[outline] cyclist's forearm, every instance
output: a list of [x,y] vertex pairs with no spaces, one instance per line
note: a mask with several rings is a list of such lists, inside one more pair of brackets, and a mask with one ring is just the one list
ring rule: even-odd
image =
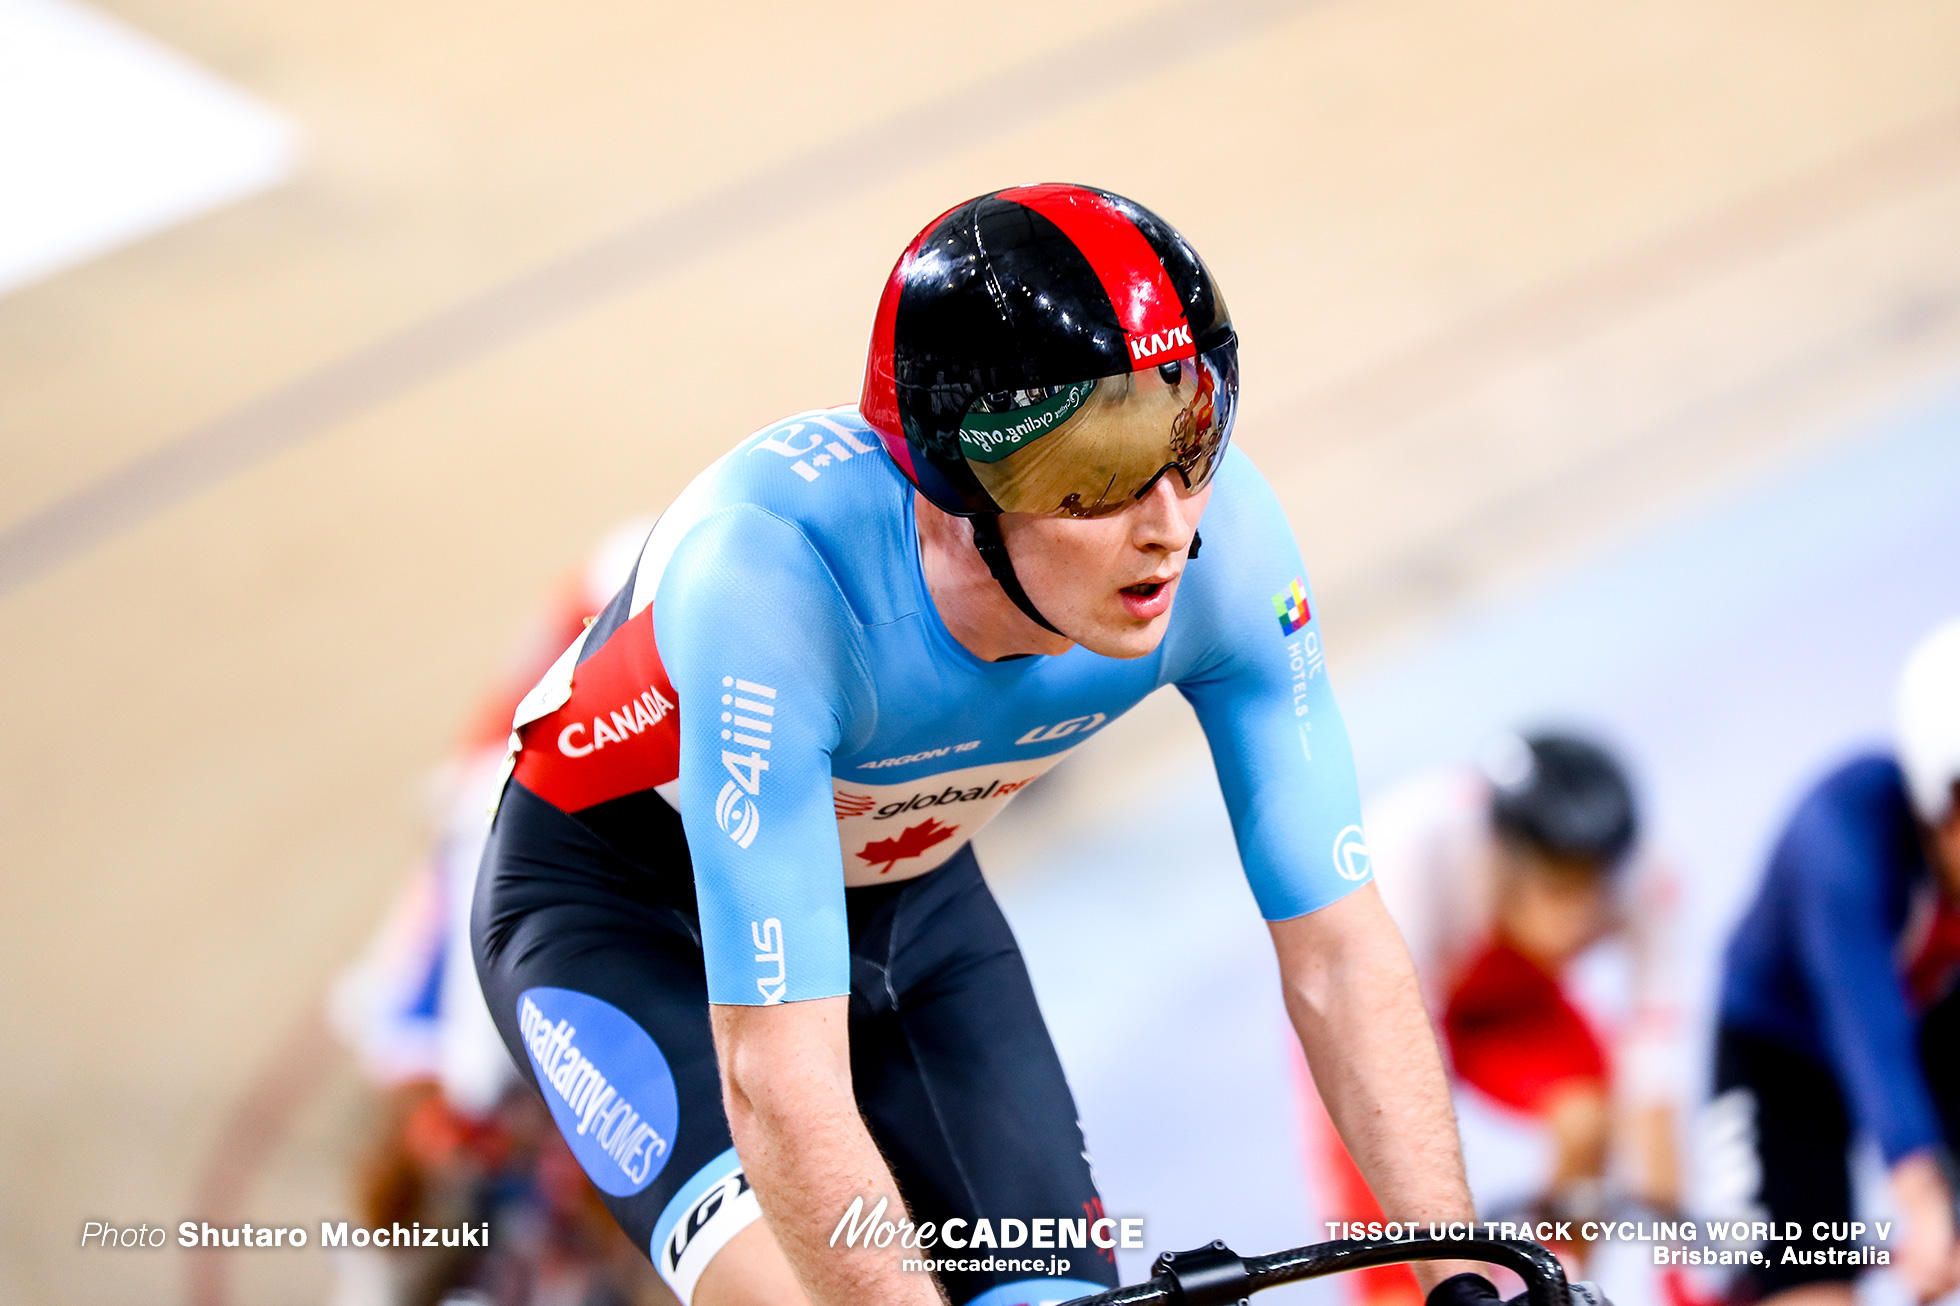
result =
[[[1432,1028],[1422,1006],[1408,952],[1372,885],[1316,913],[1270,925],[1280,962],[1286,1006],[1329,1114],[1387,1218],[1428,1222],[1473,1219],[1450,1098]],[[1426,1286],[1472,1266],[1447,1261],[1415,1265]]]
[[875,1300],[909,1306],[940,1306],[941,1299],[930,1275],[901,1272],[896,1241],[890,1248],[831,1246],[831,1236],[855,1198],[863,1198],[866,1213],[886,1200],[885,1218],[895,1223],[906,1217],[894,1180],[862,1121],[853,1096],[845,1035],[846,999],[836,998],[769,1008],[717,1006],[712,1009],[728,1121],[744,1169],[783,1252],[815,1306],[843,1306]]

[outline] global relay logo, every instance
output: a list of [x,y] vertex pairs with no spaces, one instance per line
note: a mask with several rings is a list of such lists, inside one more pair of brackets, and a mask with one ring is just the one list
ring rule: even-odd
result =
[[1289,636],[1299,631],[1312,619],[1302,578],[1295,578],[1288,589],[1273,596],[1272,600],[1283,635]]

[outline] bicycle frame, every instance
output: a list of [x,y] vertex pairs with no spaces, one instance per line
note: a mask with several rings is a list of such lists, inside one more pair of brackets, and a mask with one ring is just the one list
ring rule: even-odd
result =
[[1418,1238],[1406,1240],[1342,1240],[1310,1245],[1265,1256],[1242,1258],[1219,1241],[1195,1250],[1162,1254],[1152,1266],[1153,1277],[1149,1282],[1076,1299],[1067,1306],[1230,1306],[1259,1291],[1276,1286],[1379,1265],[1424,1260],[1464,1260],[1500,1265],[1517,1272],[1525,1282],[1528,1306],[1575,1306],[1561,1264],[1553,1254],[1535,1242],[1516,1240]]

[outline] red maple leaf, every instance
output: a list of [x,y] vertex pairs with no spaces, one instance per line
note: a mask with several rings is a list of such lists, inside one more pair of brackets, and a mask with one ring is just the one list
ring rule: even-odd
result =
[[928,849],[948,839],[958,829],[956,825],[940,825],[934,820],[930,818],[920,824],[909,827],[894,838],[869,842],[856,856],[872,865],[879,865],[881,874],[888,873],[898,861],[918,856]]

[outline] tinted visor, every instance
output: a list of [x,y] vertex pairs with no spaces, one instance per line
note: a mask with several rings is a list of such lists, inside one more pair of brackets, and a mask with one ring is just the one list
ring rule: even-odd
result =
[[982,396],[968,409],[957,432],[963,455],[978,480],[1003,511],[1093,518],[1118,512],[1149,492],[1160,478],[1170,474],[1182,494],[1201,491],[1216,471],[1231,436],[1237,393],[1236,340],[1230,340],[1194,357],[1094,380]]

